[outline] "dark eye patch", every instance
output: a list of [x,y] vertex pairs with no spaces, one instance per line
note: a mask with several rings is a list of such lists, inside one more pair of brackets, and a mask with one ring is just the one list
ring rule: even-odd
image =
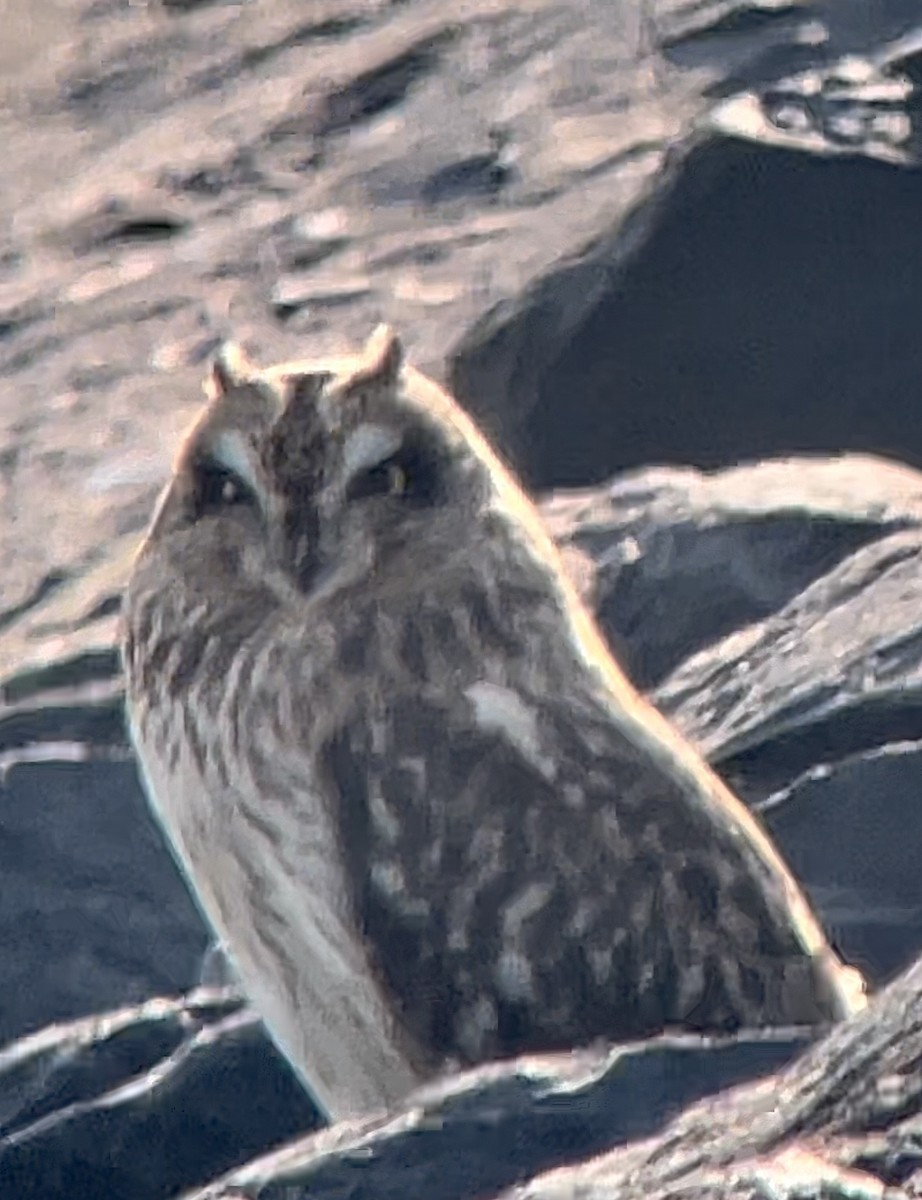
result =
[[347,500],[354,501],[368,498],[378,495],[399,495],[399,468],[393,459],[389,459],[360,472],[350,480],[346,493]]
[[207,514],[242,506],[255,507],[257,503],[254,493],[240,477],[225,466],[211,459],[202,459],[194,466],[194,483],[193,504],[195,520]]
[[444,465],[436,449],[421,438],[408,438],[394,454],[370,468],[357,474],[349,483],[346,494],[348,500],[357,500],[379,495],[389,495],[402,502],[422,506],[438,504],[444,491]]

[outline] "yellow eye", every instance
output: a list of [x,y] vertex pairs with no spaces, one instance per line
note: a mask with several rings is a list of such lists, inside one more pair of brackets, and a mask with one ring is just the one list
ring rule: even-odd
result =
[[406,490],[408,481],[405,471],[397,464],[390,464],[388,468],[388,493],[395,496],[401,496]]
[[347,487],[346,495],[349,500],[365,499],[374,496],[404,497],[411,492],[411,480],[406,470],[394,460],[386,460],[360,473],[351,480]]
[[256,497],[243,481],[220,463],[205,459],[195,464],[193,504],[197,517],[203,515],[207,512],[213,513],[235,506],[244,506],[257,507]]
[[232,504],[237,502],[241,497],[241,490],[237,482],[233,478],[229,477],[223,481],[221,488],[221,499],[224,504]]

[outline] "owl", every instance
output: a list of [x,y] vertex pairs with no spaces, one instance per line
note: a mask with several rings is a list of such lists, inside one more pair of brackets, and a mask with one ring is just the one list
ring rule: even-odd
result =
[[123,649],[129,726],[148,800],[200,906],[275,1041],[331,1120],[394,1107],[413,1088],[450,1068],[676,1029],[726,1031],[737,1027],[834,1021],[863,1004],[861,985],[830,948],[804,896],[759,823],[627,680],[573,586],[531,500],[471,418],[445,390],[406,363],[398,336],[381,326],[356,355],[257,368],[231,346],[213,364],[204,409],[186,437],[132,569],[125,600]]

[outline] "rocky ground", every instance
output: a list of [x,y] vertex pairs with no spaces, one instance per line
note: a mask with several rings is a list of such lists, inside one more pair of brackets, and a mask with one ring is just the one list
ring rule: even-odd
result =
[[31,9],[0,1],[0,410],[0,1044],[0,1198],[166,1200],[234,1171],[206,1195],[319,1196],[547,1197],[915,1194],[919,1138],[919,969],[897,982],[860,1018],[802,1054],[804,1031],[762,1031],[725,1044],[678,1039],[467,1075],[378,1122],[315,1132],[317,1117],[237,996],[198,988],[207,935],[144,807],[124,740],[115,636],[120,585],[212,349],[230,331],[264,362],[356,343],[381,318],[397,326],[415,363],[441,377],[481,419],[543,500],[546,517],[628,670],[766,820],[842,951],[878,987],[906,969],[922,951],[919,782],[922,700],[922,426],[918,413],[922,240],[919,114],[922,26],[917,0],[786,4],[732,0],[452,0],[252,0],[242,4],[79,0]]

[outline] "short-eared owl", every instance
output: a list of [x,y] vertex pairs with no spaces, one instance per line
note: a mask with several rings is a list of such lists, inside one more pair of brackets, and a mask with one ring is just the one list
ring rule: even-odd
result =
[[149,797],[199,901],[273,1036],[328,1114],[337,1118],[391,1105],[443,1067],[644,1034],[669,1026],[702,1029],[836,1019],[862,1002],[852,973],[838,962],[796,884],[758,824],[671,728],[628,684],[570,583],[533,506],[468,416],[439,386],[403,363],[398,338],[381,327],[358,356],[257,369],[231,348],[213,368],[208,406],[187,436],[134,568],[126,600],[124,653],[131,729]]

